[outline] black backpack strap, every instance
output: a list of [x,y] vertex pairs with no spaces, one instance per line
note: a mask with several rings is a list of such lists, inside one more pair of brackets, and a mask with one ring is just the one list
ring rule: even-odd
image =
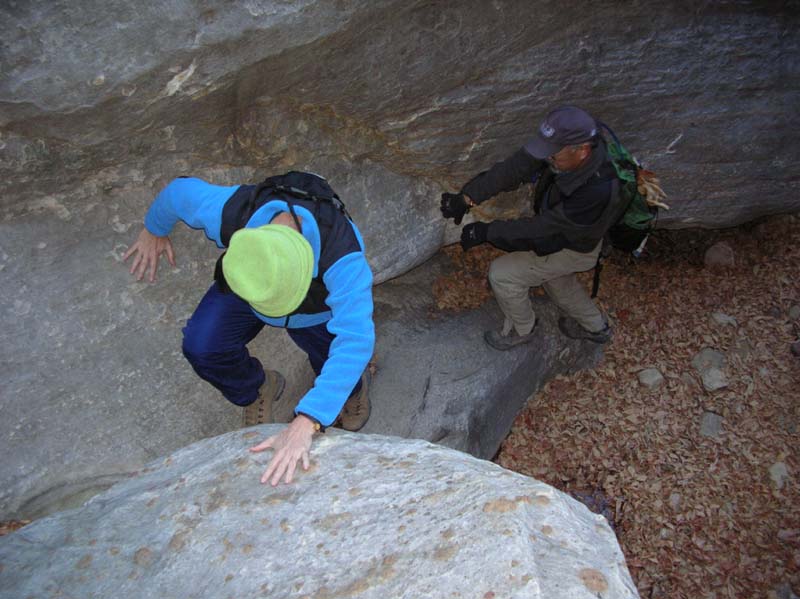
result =
[[592,289],[591,296],[592,299],[596,298],[598,294],[600,282],[600,275],[603,267],[602,260],[602,252],[598,257],[594,270]]
[[344,204],[325,179],[312,173],[291,171],[285,175],[267,178],[259,187],[263,189],[269,187],[273,192],[283,193],[302,200],[312,200],[315,204],[315,218],[319,213],[319,202],[325,202],[332,205],[350,219]]
[[298,231],[302,234],[302,227],[300,222],[297,216],[292,202],[287,202],[288,207],[291,215],[293,219]]
[[603,260],[611,255],[612,247],[610,237],[608,233],[605,234],[603,238],[601,247],[594,270],[591,297],[593,299],[597,297],[600,283],[600,276],[603,269]]

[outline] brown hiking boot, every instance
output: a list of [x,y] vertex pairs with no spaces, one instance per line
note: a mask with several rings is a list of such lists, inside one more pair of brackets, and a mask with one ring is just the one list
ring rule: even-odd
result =
[[568,337],[574,339],[583,339],[591,341],[598,344],[604,344],[609,342],[612,337],[612,330],[607,322],[602,330],[596,331],[589,331],[581,326],[577,321],[569,317],[561,316],[558,320],[558,326],[562,333]]
[[285,387],[285,379],[279,372],[272,370],[265,370],[265,380],[259,389],[257,399],[252,403],[244,407],[243,416],[243,426],[246,427],[273,422],[272,408],[272,404],[279,399]]
[[534,340],[537,333],[536,325],[527,335],[519,335],[513,327],[508,334],[503,335],[503,330],[492,330],[484,332],[484,339],[487,344],[493,348],[500,351],[506,351],[521,345],[527,344]]
[[371,382],[371,375],[369,369],[366,369],[361,377],[361,387],[358,392],[350,396],[344,405],[337,421],[343,429],[354,432],[360,430],[367,421],[370,415],[371,405],[369,398],[369,386]]

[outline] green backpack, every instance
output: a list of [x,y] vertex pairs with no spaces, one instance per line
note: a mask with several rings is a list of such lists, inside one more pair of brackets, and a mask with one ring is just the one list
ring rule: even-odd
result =
[[611,246],[639,257],[650,233],[654,228],[657,220],[659,207],[669,209],[663,202],[666,196],[659,185],[659,181],[654,173],[643,168],[639,162],[621,143],[616,135],[607,125],[600,123],[600,127],[609,133],[611,139],[606,139],[608,154],[619,180],[620,192],[624,200],[624,208],[620,216],[609,230],[608,235]]
[[636,258],[640,257],[651,232],[655,227],[659,208],[670,208],[662,201],[667,197],[660,186],[658,177],[651,171],[644,169],[637,159],[623,146],[614,132],[605,124],[598,122],[599,127],[607,132],[611,139],[604,135],[606,142],[608,155],[619,180],[619,192],[624,201],[619,216],[606,234],[608,244],[604,243],[604,249],[598,257],[594,273],[591,297],[597,296],[602,268],[602,260],[610,251],[609,246],[631,254]]

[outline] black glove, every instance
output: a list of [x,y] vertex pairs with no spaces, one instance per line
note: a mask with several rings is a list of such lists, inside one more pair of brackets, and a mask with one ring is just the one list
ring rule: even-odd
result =
[[475,222],[465,226],[462,230],[460,243],[464,251],[481,244],[485,242],[487,238],[489,223],[479,222]]
[[462,193],[455,194],[449,193],[443,193],[441,196],[441,211],[444,218],[453,218],[456,225],[460,225],[465,214],[469,211],[469,207],[464,198]]

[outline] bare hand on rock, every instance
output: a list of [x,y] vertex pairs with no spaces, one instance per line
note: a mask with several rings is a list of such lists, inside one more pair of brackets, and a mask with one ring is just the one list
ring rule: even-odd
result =
[[262,484],[269,481],[272,486],[277,486],[283,477],[286,484],[291,483],[298,461],[302,462],[303,470],[308,470],[310,464],[309,453],[314,432],[314,423],[303,415],[298,415],[289,425],[278,434],[270,437],[261,443],[251,448],[250,452],[258,452],[271,448],[276,450],[260,480]]
[[174,254],[171,242],[167,236],[160,237],[152,234],[144,227],[136,241],[126,252],[123,256],[124,263],[131,255],[135,255],[130,270],[131,275],[135,273],[137,280],[141,281],[145,274],[149,272],[149,279],[151,283],[155,281],[159,258],[162,253],[166,254],[167,259],[174,268],[175,264]]

